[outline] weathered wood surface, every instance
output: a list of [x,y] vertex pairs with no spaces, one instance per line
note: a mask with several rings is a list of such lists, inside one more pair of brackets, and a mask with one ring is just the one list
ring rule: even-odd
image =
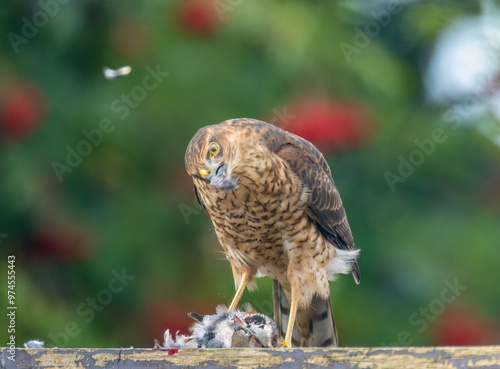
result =
[[186,349],[170,356],[166,351],[147,349],[16,349],[15,363],[8,359],[9,353],[6,348],[1,348],[0,367],[8,369],[13,368],[129,368],[206,368],[316,368],[331,367],[340,369],[361,368],[377,369],[424,368],[454,368],[458,369],[471,368],[500,368],[500,346],[477,346],[475,347],[409,347],[387,348],[358,348],[354,347],[333,349],[223,349]]

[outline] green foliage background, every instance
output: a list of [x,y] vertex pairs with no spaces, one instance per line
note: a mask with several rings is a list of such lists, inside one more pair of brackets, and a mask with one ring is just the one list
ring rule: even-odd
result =
[[[361,13],[345,2],[269,1],[220,1],[230,8],[212,33],[198,34],[184,30],[178,18],[178,1],[125,2],[69,1],[16,53],[6,35],[10,32],[21,34],[22,21],[41,9],[37,2],[5,0],[0,11],[0,86],[3,90],[18,80],[37,84],[48,99],[48,115],[33,134],[21,140],[13,140],[3,131],[0,143],[0,233],[9,234],[2,242],[0,268],[0,310],[7,306],[7,255],[16,254],[17,345],[34,338],[44,340],[49,347],[57,345],[48,335],[66,331],[68,322],[75,322],[79,331],[64,344],[69,347],[149,347],[168,325],[184,320],[187,312],[213,313],[216,304],[229,303],[235,290],[229,265],[223,258],[208,217],[193,204],[192,184],[183,169],[184,149],[198,128],[238,116],[267,120],[291,101],[303,97],[329,96],[340,101],[355,101],[372,111],[377,127],[368,143],[359,148],[326,155],[347,211],[357,246],[362,250],[359,262],[363,281],[358,287],[347,275],[332,284],[333,306],[342,345],[356,346],[392,344],[426,345],[435,343],[433,324],[442,317],[436,315],[421,334],[409,317],[441,296],[445,279],[467,286],[452,305],[466,306],[488,321],[497,322],[500,303],[498,256],[500,189],[485,193],[485,184],[499,175],[500,149],[470,124],[453,131],[442,118],[447,107],[429,107],[423,99],[422,70],[437,37],[453,20],[480,12],[473,2],[404,2],[402,11],[348,62],[340,47],[341,43],[354,44],[355,28],[371,20],[370,4],[354,3],[369,10]],[[416,148],[414,140],[429,138],[436,127],[443,127],[448,138],[392,193],[383,174],[388,171],[396,173],[400,155],[406,158]],[[115,129],[59,183],[52,166],[55,161],[65,163],[67,145],[74,149],[84,137],[82,130],[96,129],[103,118],[111,119]],[[64,243],[65,225],[76,225],[84,240],[70,241],[68,247],[78,247],[84,256],[71,261],[37,249],[36,232],[50,232],[54,224],[62,224],[63,233],[54,235]],[[170,74],[123,118],[111,108],[114,101],[142,83],[148,66]],[[77,307],[97,295],[123,267],[134,279],[87,323]],[[244,300],[270,315],[271,283],[260,279],[258,293],[245,293]],[[109,82],[102,76],[102,66],[118,67],[131,64],[132,74]],[[7,327],[0,329],[0,347],[8,343]],[[410,338],[398,343],[400,332],[407,332]],[[191,209],[186,222],[181,209]]]

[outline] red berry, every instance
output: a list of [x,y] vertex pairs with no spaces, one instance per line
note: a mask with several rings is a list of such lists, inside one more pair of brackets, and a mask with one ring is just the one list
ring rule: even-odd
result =
[[9,136],[17,139],[24,138],[30,135],[45,117],[47,109],[47,104],[45,96],[41,90],[35,85],[27,83],[22,83],[10,87],[3,91],[0,104],[0,121],[1,129]]
[[43,230],[37,231],[31,242],[36,251],[46,257],[57,260],[67,262],[77,262],[88,259],[94,254],[95,248],[88,231],[78,224],[75,223],[71,224],[61,224],[45,226]]
[[434,326],[434,340],[437,345],[450,346],[477,345],[484,345],[497,343],[495,341],[494,324],[482,316],[478,312],[466,307],[451,307],[444,311],[442,315],[436,322]]
[[290,103],[287,107],[285,118],[280,121],[279,117],[272,117],[271,121],[285,129],[309,141],[322,150],[333,150],[337,151],[348,148],[359,147],[367,141],[372,131],[373,125],[371,118],[365,108],[355,103],[345,102],[340,102],[327,99],[321,99],[319,100],[308,100]]
[[216,0],[181,0],[178,10],[178,17],[180,24],[184,30],[194,33],[204,35],[212,34],[221,24],[221,20],[216,9]]

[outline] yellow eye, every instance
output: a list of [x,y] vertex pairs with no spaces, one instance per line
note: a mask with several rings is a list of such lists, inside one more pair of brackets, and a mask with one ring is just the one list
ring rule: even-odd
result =
[[210,159],[213,159],[215,155],[217,155],[220,149],[219,144],[215,142],[211,142],[209,146]]

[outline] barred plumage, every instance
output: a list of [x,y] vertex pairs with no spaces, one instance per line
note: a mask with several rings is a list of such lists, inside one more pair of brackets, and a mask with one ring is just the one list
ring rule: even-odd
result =
[[[290,346],[294,321],[297,325],[294,344],[321,346],[332,346],[337,344],[335,327],[331,310],[329,280],[334,280],[337,273],[351,273],[359,284],[359,270],[356,260],[359,250],[354,250],[354,242],[340,196],[332,178],[329,167],[322,155],[313,145],[299,137],[267,123],[250,119],[234,119],[200,129],[192,139],[187,149],[185,158],[187,173],[192,176],[198,198],[209,214],[218,238],[231,265],[237,292],[229,309],[235,308],[245,288],[254,289],[254,276],[269,276],[275,280],[275,307],[282,310],[289,309],[289,315],[275,313],[277,327],[283,332],[282,324],[287,324],[285,345]],[[327,331],[316,328],[323,321]]]

